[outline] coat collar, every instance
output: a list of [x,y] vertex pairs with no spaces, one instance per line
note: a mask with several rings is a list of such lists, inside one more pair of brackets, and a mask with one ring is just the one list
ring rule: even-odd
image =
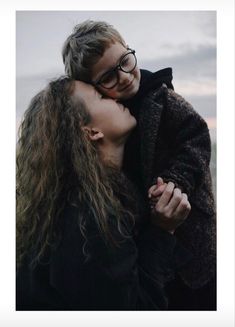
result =
[[141,144],[140,151],[144,181],[146,189],[148,189],[150,185],[151,181],[153,177],[153,168],[157,141],[159,126],[164,105],[167,88],[166,86],[161,86],[158,90],[152,91],[145,98],[140,108],[139,115],[139,125]]

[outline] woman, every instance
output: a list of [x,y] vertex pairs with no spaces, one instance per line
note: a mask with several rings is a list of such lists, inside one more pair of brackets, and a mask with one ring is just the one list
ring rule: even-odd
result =
[[64,77],[50,83],[47,88],[34,97],[25,115],[18,144],[17,167],[17,310],[127,310],[144,309],[149,310],[166,309],[167,302],[163,289],[165,283],[173,278],[175,268],[183,264],[187,255],[169,232],[158,227],[159,221],[176,217],[177,224],[186,218],[190,210],[190,205],[183,195],[174,197],[174,183],[169,183],[158,203],[159,215],[147,220],[148,210],[142,197],[121,171],[125,141],[136,124],[135,118],[131,116],[128,109],[112,99],[103,98],[92,86]]

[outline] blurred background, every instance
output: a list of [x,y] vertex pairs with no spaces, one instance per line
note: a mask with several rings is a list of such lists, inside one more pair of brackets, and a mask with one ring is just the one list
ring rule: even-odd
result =
[[61,51],[63,43],[75,25],[87,19],[102,20],[109,22],[120,32],[129,46],[136,50],[139,67],[153,71],[168,67],[173,67],[173,84],[176,91],[192,104],[194,108],[207,122],[210,132],[212,143],[212,154],[211,167],[214,191],[216,190],[216,11],[17,11],[16,16],[16,127],[17,131],[23,114],[33,96],[47,84],[51,79],[59,76],[64,73]]

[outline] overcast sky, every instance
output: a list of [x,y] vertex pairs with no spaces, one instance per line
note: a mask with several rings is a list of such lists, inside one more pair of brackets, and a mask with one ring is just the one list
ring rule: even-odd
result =
[[43,87],[49,80],[64,73],[61,51],[63,43],[75,25],[87,19],[104,20],[114,25],[119,31],[130,46],[136,50],[139,67],[155,71],[169,66],[173,68],[173,81],[176,91],[190,101],[198,112],[207,119],[211,129],[215,129],[216,103],[216,11],[210,11],[88,11],[18,11],[16,15],[16,64],[17,86],[16,94],[17,110],[17,121],[18,121],[33,95]]

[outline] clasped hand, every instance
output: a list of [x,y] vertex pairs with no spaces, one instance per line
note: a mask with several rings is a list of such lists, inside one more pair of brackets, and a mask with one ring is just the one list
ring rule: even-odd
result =
[[184,222],[188,215],[191,209],[191,206],[188,200],[187,194],[181,192],[180,188],[175,188],[175,184],[171,182],[165,183],[162,178],[158,177],[157,184],[150,187],[148,194],[150,200],[151,212],[151,219],[152,223],[171,233],[174,233],[175,229]]

